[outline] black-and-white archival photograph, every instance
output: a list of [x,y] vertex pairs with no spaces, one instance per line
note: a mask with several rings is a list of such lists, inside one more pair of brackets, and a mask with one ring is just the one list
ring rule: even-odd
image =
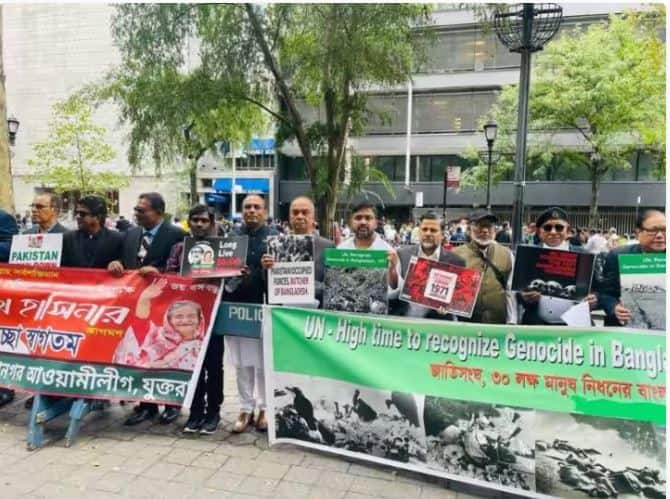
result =
[[282,234],[275,236],[269,236],[267,239],[268,254],[273,255],[276,262],[308,262],[313,261],[313,252],[314,241],[312,236],[306,235]]
[[302,440],[400,462],[414,464],[426,464],[426,442],[422,419],[423,398],[400,392],[381,391],[329,379],[284,373],[275,373],[274,396],[276,438],[288,438]]
[[621,299],[627,309],[631,310],[632,317],[631,321],[626,326],[638,329],[649,329],[665,331],[666,327],[666,288],[665,275],[649,274],[644,276],[646,282],[628,282],[622,277]]
[[646,423],[620,419],[595,417],[564,413],[538,412],[536,416],[536,482],[537,492],[558,497],[571,498],[597,497],[604,498],[637,498],[660,499],[666,497],[665,447],[665,428]]
[[323,309],[331,310],[384,315],[388,313],[388,303],[387,270],[378,268],[353,268],[325,267]]
[[504,406],[500,406],[433,397],[426,397],[423,416],[426,434],[428,466],[449,473],[483,481],[497,483],[501,485],[531,491],[535,490],[534,411]]

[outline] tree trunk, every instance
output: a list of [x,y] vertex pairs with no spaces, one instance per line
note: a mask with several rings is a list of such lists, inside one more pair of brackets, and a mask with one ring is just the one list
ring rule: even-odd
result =
[[0,207],[12,214],[14,213],[13,190],[13,183],[10,160],[10,156],[8,136],[5,80],[2,41],[2,7],[0,4]]
[[592,170],[591,181],[591,196],[589,212],[589,227],[599,227],[598,214],[598,203],[600,183],[600,175],[597,166]]
[[190,166],[189,171],[190,198],[190,206],[192,206],[199,203],[199,199],[197,191],[197,160],[198,159],[194,160]]

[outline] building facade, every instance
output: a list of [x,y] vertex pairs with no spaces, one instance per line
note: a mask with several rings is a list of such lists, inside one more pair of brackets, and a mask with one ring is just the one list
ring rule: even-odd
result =
[[[485,31],[472,12],[463,11],[447,4],[438,4],[430,28],[435,31],[435,42],[429,50],[427,63],[421,71],[413,76],[411,86],[374,91],[369,95],[370,109],[384,112],[390,120],[373,120],[364,136],[353,138],[351,144],[356,155],[369,158],[371,164],[382,170],[392,182],[395,198],[380,185],[371,185],[367,188],[374,193],[370,199],[381,207],[388,217],[402,222],[429,208],[442,213],[445,170],[449,167],[467,168],[472,165],[461,156],[470,148],[486,151],[486,141],[478,123],[487,115],[503,86],[519,82],[520,55],[511,52],[497,40],[495,33]],[[665,181],[654,178],[652,158],[637,152],[631,159],[632,169],[614,171],[603,181],[600,193],[600,226],[617,225],[622,230],[632,230],[635,211],[639,196],[641,206],[665,206]],[[586,172],[568,172],[556,167],[543,178],[528,178],[525,197],[527,220],[545,207],[553,205],[565,206],[577,224],[587,224],[591,185]],[[309,191],[301,155],[295,143],[282,147],[279,159],[279,214],[284,215],[292,197]],[[565,32],[606,20],[609,14],[634,7],[630,4],[573,4],[563,4],[564,16],[561,31]],[[449,189],[446,196],[447,218],[457,218],[479,206],[485,205],[486,189]],[[492,205],[494,210],[509,220],[513,195],[512,177],[492,188]],[[556,144],[589,153],[588,145],[575,133],[556,133],[553,139]],[[318,119],[320,111],[304,105],[303,110],[312,121]]]

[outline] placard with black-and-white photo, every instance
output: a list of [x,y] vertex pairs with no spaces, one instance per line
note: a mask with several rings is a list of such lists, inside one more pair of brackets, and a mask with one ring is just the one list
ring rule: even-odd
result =
[[246,262],[248,243],[248,236],[215,237],[210,237],[203,239],[196,239],[192,237],[185,238],[181,264],[181,275],[185,277],[210,278],[221,278],[239,276]]
[[268,272],[268,304],[314,304],[315,298],[314,238],[308,235],[281,234],[277,236],[271,236],[267,238],[268,254],[274,257],[274,265]]

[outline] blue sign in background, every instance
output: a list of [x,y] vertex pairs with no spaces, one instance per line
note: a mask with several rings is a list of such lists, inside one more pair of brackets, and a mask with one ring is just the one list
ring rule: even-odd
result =
[[245,303],[221,302],[217,314],[213,328],[213,334],[219,335],[238,336],[257,338],[261,337],[263,311],[262,305]]

